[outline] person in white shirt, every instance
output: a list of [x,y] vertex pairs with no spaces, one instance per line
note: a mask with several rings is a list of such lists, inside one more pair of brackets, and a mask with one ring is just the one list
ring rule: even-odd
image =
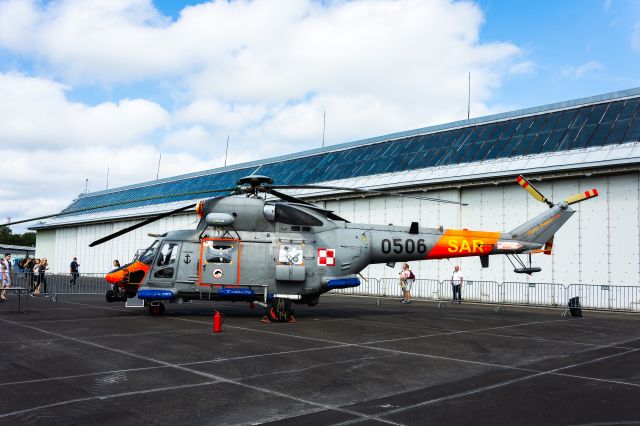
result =
[[455,265],[453,273],[451,279],[452,288],[453,292],[453,303],[461,303],[462,298],[461,297],[461,291],[463,284],[463,278],[459,265]]
[[35,262],[33,269],[34,285],[31,292],[29,293],[32,297],[40,293],[40,273],[41,263],[40,259],[36,259]]
[[401,286],[403,293],[403,298],[401,303],[406,304],[411,303],[411,289],[413,284],[415,280],[415,276],[407,263],[403,263],[403,269],[400,274],[400,278]]
[[[7,288],[11,286],[11,281],[10,272],[11,274],[10,261],[11,255],[7,253],[2,260],[0,258],[0,280],[2,284],[1,288]],[[4,290],[0,292],[0,302],[7,300],[6,293],[8,293]]]

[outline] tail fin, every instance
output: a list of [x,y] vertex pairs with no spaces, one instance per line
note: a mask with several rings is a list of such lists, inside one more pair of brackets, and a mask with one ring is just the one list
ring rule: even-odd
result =
[[547,243],[557,231],[571,216],[575,211],[563,203],[559,204],[521,225],[509,232],[512,238],[537,244],[541,246]]
[[574,195],[555,205],[548,199],[525,178],[520,175],[516,180],[524,189],[538,201],[545,203],[550,207],[550,210],[541,214],[520,226],[510,232],[512,238],[529,242],[541,245],[545,245],[543,252],[551,255],[553,243],[553,237],[555,233],[571,216],[575,211],[568,206],[577,203],[598,196],[598,191],[594,189]]

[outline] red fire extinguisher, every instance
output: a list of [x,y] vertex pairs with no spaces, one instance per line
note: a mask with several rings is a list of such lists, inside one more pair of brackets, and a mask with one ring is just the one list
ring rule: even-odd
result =
[[220,312],[216,310],[213,315],[213,332],[214,332],[218,333],[222,331],[222,325],[224,321],[224,317],[223,316]]

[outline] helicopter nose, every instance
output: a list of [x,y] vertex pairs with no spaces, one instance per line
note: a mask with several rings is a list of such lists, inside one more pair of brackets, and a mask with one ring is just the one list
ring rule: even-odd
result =
[[121,281],[124,277],[124,273],[125,275],[124,269],[120,269],[120,270],[113,271],[109,273],[107,273],[105,277],[106,281],[110,283],[110,284],[114,284]]

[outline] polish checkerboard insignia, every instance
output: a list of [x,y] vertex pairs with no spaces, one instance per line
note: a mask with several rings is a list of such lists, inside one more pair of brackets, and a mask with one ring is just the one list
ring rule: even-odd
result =
[[318,248],[318,266],[335,266],[336,262],[335,255],[335,249],[330,249]]

